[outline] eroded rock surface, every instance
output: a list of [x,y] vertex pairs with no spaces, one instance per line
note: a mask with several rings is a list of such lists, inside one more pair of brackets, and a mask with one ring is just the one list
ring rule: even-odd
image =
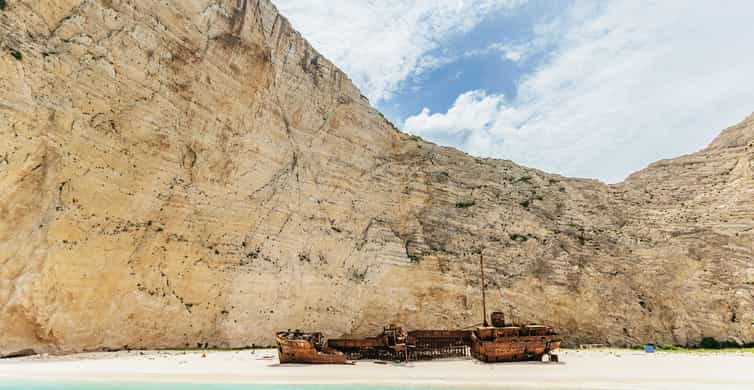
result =
[[505,161],[476,158],[401,134],[374,109],[341,71],[315,51],[266,0],[127,1],[123,0],[7,0],[0,20],[0,355],[30,350],[56,352],[122,348],[231,347],[272,343],[274,331],[283,328],[321,329],[331,336],[372,334],[390,321],[414,328],[465,327],[480,321],[478,249],[483,248],[489,279],[489,307],[501,309],[513,320],[546,322],[560,328],[569,343],[697,343],[703,336],[754,342],[754,116],[726,131],[703,152],[653,164],[617,186],[553,175]]

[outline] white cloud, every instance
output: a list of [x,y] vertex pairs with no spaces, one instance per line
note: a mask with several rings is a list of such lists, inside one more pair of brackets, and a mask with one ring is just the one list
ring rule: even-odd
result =
[[512,49],[508,49],[503,52],[504,58],[505,58],[511,61],[516,62],[520,61],[524,56],[524,54],[521,50],[517,50],[514,48],[510,48]]
[[465,57],[484,56],[492,53],[496,53],[500,54],[502,59],[516,63],[526,59],[531,55],[536,52],[543,49],[546,42],[542,38],[522,43],[511,43],[497,42],[489,45],[483,49],[469,50],[464,53]]
[[426,109],[404,121],[405,130],[445,144],[453,145],[475,155],[507,158],[525,164],[569,175],[598,178],[613,183],[652,161],[693,151],[701,147],[722,129],[739,121],[754,110],[754,49],[754,2],[666,1],[660,2],[626,1],[608,2],[576,2],[556,20],[536,26],[534,39],[557,43],[557,48],[547,54],[547,61],[520,80],[515,98],[508,100],[499,95],[471,91],[461,95],[446,113],[431,113]]
[[469,131],[490,127],[494,122],[497,116],[502,109],[503,97],[497,95],[489,96],[483,91],[469,91],[459,96],[446,114],[431,114],[426,107],[419,115],[408,118],[405,122],[405,127],[409,129],[414,133],[420,135],[429,135],[439,132],[451,135],[467,136]]
[[446,63],[450,59],[427,55],[439,46],[439,42],[454,34],[462,33],[473,28],[487,15],[499,10],[515,6],[524,0],[382,0],[378,1],[368,0],[329,1],[313,0],[273,0],[279,9],[306,38],[326,57],[341,67],[374,104],[390,98],[403,82]]

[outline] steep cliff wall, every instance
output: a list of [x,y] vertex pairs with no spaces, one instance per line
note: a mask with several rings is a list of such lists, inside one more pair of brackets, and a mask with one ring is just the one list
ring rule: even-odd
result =
[[480,159],[403,135],[376,112],[342,72],[312,49],[268,0],[127,1],[123,0],[8,0],[0,15],[0,340],[0,355],[32,347],[36,351],[63,352],[109,348],[230,347],[269,343],[278,328],[323,329],[329,336],[371,334],[389,321],[412,327],[457,327],[480,322],[478,250],[483,249],[490,278],[489,305],[520,321],[543,321],[558,327],[570,342],[695,343],[703,336],[754,342],[754,117],[726,131],[703,152],[655,164],[618,185],[560,177],[500,160]]

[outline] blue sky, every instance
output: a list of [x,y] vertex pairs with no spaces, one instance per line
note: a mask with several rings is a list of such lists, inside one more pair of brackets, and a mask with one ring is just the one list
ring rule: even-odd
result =
[[715,2],[687,0],[642,1],[538,0],[351,0],[340,2],[313,0],[273,0],[292,23],[322,53],[343,69],[381,111],[403,130],[443,145],[453,146],[477,156],[502,158],[560,174],[617,182],[654,161],[696,151],[706,145],[723,128],[733,125],[754,111],[754,49],[754,1]]
[[[514,16],[507,12],[497,12],[490,15],[471,31],[449,37],[442,47],[434,50],[427,55],[438,57],[448,56],[450,62],[418,76],[414,79],[407,80],[402,88],[396,91],[393,97],[388,102],[381,102],[380,107],[388,116],[400,123],[407,117],[421,111],[425,106],[432,111],[447,110],[459,95],[471,89],[485,89],[492,92],[512,96],[516,93],[515,83],[523,72],[519,64],[505,59],[499,52],[484,50],[501,39],[516,40],[524,39],[530,32],[529,16],[524,19],[518,15]],[[481,53],[476,55],[464,56],[468,51],[476,51]]]

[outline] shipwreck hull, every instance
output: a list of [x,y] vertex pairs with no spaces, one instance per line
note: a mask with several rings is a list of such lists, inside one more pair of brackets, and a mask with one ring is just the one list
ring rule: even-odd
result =
[[379,336],[356,339],[332,339],[328,341],[328,347],[343,353],[351,360],[371,359],[388,360],[425,360],[466,357],[470,356],[471,331],[463,330],[418,330],[406,332],[401,327],[387,326]]
[[410,359],[405,349],[394,349],[392,348],[379,346],[379,347],[363,347],[338,348],[339,352],[343,353],[346,358],[350,360],[374,360],[401,361]]
[[389,345],[385,343],[377,337],[371,337],[362,339],[334,339],[328,341],[328,345],[335,350],[342,353],[350,360],[362,360],[366,359],[383,360],[406,360],[406,349],[405,344]]
[[339,351],[352,360],[370,359],[383,360],[405,360],[409,358],[407,341],[408,337],[404,329],[393,325],[388,325],[383,328],[383,332],[377,336],[358,339],[332,339],[328,341],[328,345],[335,350]]
[[384,335],[359,339],[333,339],[328,341],[328,347],[343,353],[348,359],[353,360],[373,359],[378,360],[430,360],[448,358],[461,358],[470,356],[471,331],[459,330],[418,330],[408,332],[404,338],[392,339]]
[[543,326],[510,326],[506,327],[480,327],[471,334],[471,355],[478,360],[491,363],[495,362],[538,361],[546,354],[550,354],[560,347],[560,340],[551,328]]
[[471,331],[463,330],[417,330],[408,332],[409,356],[409,360],[429,360],[449,358],[464,358],[470,356],[471,335]]
[[379,336],[356,339],[332,339],[326,342],[320,333],[297,333],[293,334],[282,332],[277,335],[281,363],[343,364],[350,360],[362,360],[366,359],[402,361],[430,360],[450,358],[463,358],[472,357],[478,360],[491,363],[498,362],[530,361],[541,360],[544,355],[550,355],[560,347],[560,340],[555,332],[549,327],[539,325],[515,326],[481,327],[472,330],[418,330],[406,332],[401,327],[387,326]]
[[309,334],[303,334],[284,332],[279,332],[276,336],[276,340],[278,347],[279,360],[281,364],[293,363],[314,364],[348,364],[348,358],[340,352],[329,349],[319,333]]
[[470,356],[484,362],[503,362],[541,360],[544,355],[549,355],[552,361],[557,361],[557,356],[551,353],[560,347],[560,338],[552,327],[541,325],[506,325],[502,312],[495,312],[492,316],[492,326],[485,325],[471,330],[415,330],[406,332],[402,327],[390,324],[384,327],[382,333],[374,337],[330,339],[326,341],[320,332],[307,333],[299,331],[278,332],[277,336],[281,363],[345,363],[346,359],[355,360],[369,359],[402,361],[430,360],[448,358],[466,358]]
[[536,337],[525,337],[507,340],[485,341],[472,343],[471,354],[475,359],[488,363],[501,362],[528,361],[540,361],[544,355],[559,348],[560,341],[542,340]]

